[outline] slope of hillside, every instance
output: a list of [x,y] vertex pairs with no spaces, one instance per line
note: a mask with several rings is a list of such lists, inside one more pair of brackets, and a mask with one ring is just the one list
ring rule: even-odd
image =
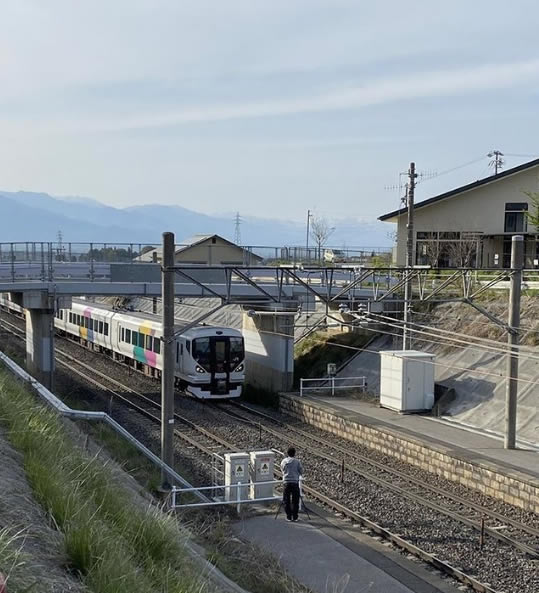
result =
[[[56,241],[58,230],[62,232],[64,241],[120,243],[152,243],[160,240],[162,231],[169,230],[174,232],[178,242],[195,234],[206,233],[217,233],[231,240],[234,235],[234,216],[203,214],[179,205],[164,205],[156,203],[125,208],[116,208],[88,198],[72,197],[53,197],[45,193],[27,192],[0,192],[0,241]],[[247,245],[302,245],[305,239],[303,224],[286,220],[286,213],[275,212],[276,216],[282,215],[283,219],[265,219],[253,217],[242,217],[242,244]],[[387,225],[376,221],[369,222],[350,220],[335,222],[336,229],[331,238],[332,245],[388,246]]]
[[[497,345],[493,342],[490,349],[466,344],[468,335],[498,341],[501,347],[506,347],[506,333],[470,306],[463,303],[447,303],[438,305],[428,312],[415,312],[412,319],[415,323],[449,332],[455,337],[460,338],[457,334],[463,334],[463,343],[451,347],[441,331],[436,339],[420,340],[418,334],[414,334],[412,348],[436,354],[435,376],[437,382],[455,390],[455,398],[444,411],[445,418],[501,435],[504,431],[506,381],[506,355],[496,351]],[[520,356],[517,425],[517,436],[520,441],[539,445],[539,299],[534,296],[524,296],[521,309],[524,347]],[[366,376],[370,392],[377,397],[380,392],[380,358],[377,353],[381,350],[402,349],[402,341],[383,334],[370,344],[367,352],[361,352],[339,373],[339,377]],[[503,291],[481,304],[501,320],[507,319],[507,292]]]
[[[446,411],[449,417],[463,423],[500,434],[504,432],[506,382],[506,355],[495,351],[482,349],[476,346],[449,347],[442,338],[438,344],[415,341],[412,347],[434,353],[437,357],[436,378],[438,382],[455,389],[456,399]],[[525,346],[520,354],[519,368],[517,431],[518,439],[539,445],[539,299],[534,296],[524,296],[521,311],[522,342]],[[430,314],[416,315],[416,321],[452,332],[495,340],[505,347],[506,343],[506,333],[471,307],[462,303],[449,303],[437,306]],[[507,293],[503,292],[482,305],[503,321],[507,318]]]

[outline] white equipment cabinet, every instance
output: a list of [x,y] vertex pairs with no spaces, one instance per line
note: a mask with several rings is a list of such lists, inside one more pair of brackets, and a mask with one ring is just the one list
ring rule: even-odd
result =
[[414,412],[430,410],[434,403],[434,355],[428,353],[412,350],[404,351],[380,351],[381,368],[380,379],[380,406],[401,412]]
[[271,450],[264,451],[255,451],[250,453],[251,489],[251,499],[269,498],[274,496],[274,484],[257,484],[257,482],[269,482],[274,479],[273,475],[274,469],[275,453]]
[[[225,489],[225,501],[234,501],[238,499],[238,489],[240,492],[240,500],[247,500],[248,496],[249,484],[250,479],[249,474],[249,464],[250,458],[249,453],[243,452],[236,453],[227,453],[224,455],[225,467],[225,486],[236,486],[236,487]],[[245,484],[244,486],[237,487],[238,483]]]

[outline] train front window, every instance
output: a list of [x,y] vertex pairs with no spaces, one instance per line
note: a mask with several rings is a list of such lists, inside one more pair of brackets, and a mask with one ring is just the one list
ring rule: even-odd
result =
[[198,338],[192,341],[192,355],[196,362],[202,367],[209,368],[210,364],[211,353],[210,344],[210,338],[207,337],[203,338]]
[[230,337],[230,365],[231,371],[235,370],[238,366],[243,360],[245,355],[244,352],[244,343],[243,338],[235,337]]

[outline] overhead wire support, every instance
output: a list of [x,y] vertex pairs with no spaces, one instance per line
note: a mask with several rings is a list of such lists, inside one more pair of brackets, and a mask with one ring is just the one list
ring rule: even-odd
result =
[[[174,431],[174,395],[175,367],[174,302],[175,298],[174,271],[175,246],[173,233],[165,232],[162,236],[163,244],[162,269],[162,321],[163,361],[161,383],[161,460],[169,467],[174,467],[174,451],[173,447]],[[162,469],[161,478],[161,487],[164,492],[171,490],[171,483],[170,478],[165,469]]]
[[[406,262],[406,267],[411,268],[414,264],[414,195],[417,175],[415,171],[415,163],[411,162],[408,174],[409,178],[407,186],[407,239]],[[411,299],[412,295],[411,284],[411,279],[407,278],[405,285],[404,310],[403,346],[403,350],[407,350],[410,346],[407,325],[410,320],[411,310]]]

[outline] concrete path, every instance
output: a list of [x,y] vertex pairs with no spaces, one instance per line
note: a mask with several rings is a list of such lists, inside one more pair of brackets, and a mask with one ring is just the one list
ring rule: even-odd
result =
[[445,587],[439,588],[398,564],[385,555],[365,544],[360,543],[323,519],[313,514],[310,521],[302,514],[299,523],[287,523],[282,512],[276,520],[273,515],[266,515],[245,519],[237,523],[235,529],[240,537],[258,545],[271,553],[278,559],[285,570],[300,582],[318,593],[439,593],[443,591],[453,590]]

